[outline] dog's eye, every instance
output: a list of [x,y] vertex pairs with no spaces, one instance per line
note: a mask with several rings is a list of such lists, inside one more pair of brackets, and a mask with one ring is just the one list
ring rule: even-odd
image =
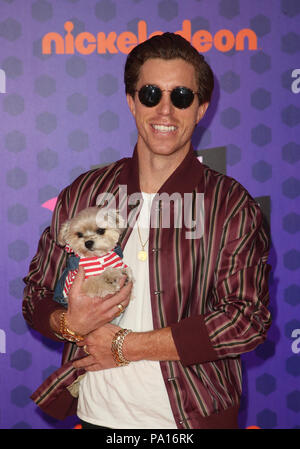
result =
[[84,235],[80,232],[77,232],[77,236],[80,238],[84,237],[82,236]]
[[105,233],[105,229],[103,228],[98,228],[96,232],[98,235],[103,235]]

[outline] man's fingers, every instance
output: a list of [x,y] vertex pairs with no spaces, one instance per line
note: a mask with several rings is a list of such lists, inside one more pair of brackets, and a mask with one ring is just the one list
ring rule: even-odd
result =
[[120,281],[120,289],[123,287],[128,278],[126,274],[124,275],[123,275]]
[[94,363],[95,363],[94,357],[90,355],[78,360],[73,362],[73,366],[76,368],[86,368],[90,365]]
[[133,283],[131,282],[130,282],[125,285],[119,290],[118,294],[123,294],[128,295],[130,292],[132,288]]
[[80,266],[71,287],[72,290],[80,290],[81,288],[82,282],[83,282],[85,277],[85,273],[84,268]]
[[100,297],[103,312],[108,316],[108,321],[110,321],[118,315],[123,312],[128,305],[130,301],[130,294],[132,285],[128,284],[115,294],[109,298],[105,299]]
[[111,305],[116,304],[120,302],[120,298],[126,297],[130,295],[130,292],[132,288],[132,281],[124,286],[117,292],[113,294],[105,295],[107,296],[100,298],[105,301],[111,300],[110,303]]
[[129,283],[127,284],[111,298],[111,304],[118,304],[121,302],[128,304],[130,299],[130,294],[132,287],[132,283]]
[[101,298],[104,300],[106,300],[111,298],[120,293],[123,288],[127,287],[128,293],[128,295],[132,287],[132,282],[131,282],[126,285],[124,285],[127,279],[127,276],[123,276],[121,279],[120,284],[120,289],[117,293],[111,294],[109,294],[104,297]]
[[85,369],[85,371],[98,371],[103,369],[104,367],[98,362],[96,362],[94,357],[92,356],[88,356],[81,359],[73,362],[73,367],[77,369]]

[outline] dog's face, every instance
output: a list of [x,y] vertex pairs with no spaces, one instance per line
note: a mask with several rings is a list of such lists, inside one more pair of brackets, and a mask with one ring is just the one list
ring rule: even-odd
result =
[[74,218],[67,221],[63,224],[59,233],[58,241],[62,246],[68,244],[72,249],[76,253],[81,257],[98,257],[103,255],[114,248],[124,227],[123,219],[116,210],[100,209],[97,207],[89,207],[78,213]]

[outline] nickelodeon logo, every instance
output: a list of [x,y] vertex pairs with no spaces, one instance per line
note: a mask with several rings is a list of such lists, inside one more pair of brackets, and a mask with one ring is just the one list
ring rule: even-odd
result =
[[[95,52],[99,54],[112,53],[110,54],[122,53],[127,54],[138,44],[155,35],[163,34],[163,31],[156,31],[148,35],[147,26],[146,21],[140,20],[138,23],[137,35],[129,31],[124,31],[118,35],[114,30],[106,34],[103,32],[99,32],[95,35],[89,32],[82,32],[75,36],[72,33],[75,25],[70,21],[65,22],[64,27],[66,33],[64,37],[56,32],[50,32],[45,35],[42,40],[42,54],[74,54],[75,52],[85,55],[89,55]],[[257,50],[257,36],[255,32],[248,28],[242,29],[235,34],[231,31],[227,29],[222,29],[218,31],[213,35],[207,30],[199,30],[192,34],[190,19],[182,21],[182,29],[175,32],[189,41],[200,53],[204,53],[214,48],[221,52],[227,52],[233,49],[238,51],[251,50]]]

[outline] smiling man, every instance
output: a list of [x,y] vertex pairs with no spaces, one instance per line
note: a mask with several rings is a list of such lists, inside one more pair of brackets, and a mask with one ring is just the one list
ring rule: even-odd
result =
[[[138,129],[138,139],[132,158],[125,158],[107,167],[86,172],[60,194],[50,228],[45,230],[27,276],[23,309],[27,322],[47,337],[66,341],[62,365],[31,397],[47,413],[60,419],[77,412],[84,428],[143,429],[157,429],[236,428],[242,384],[240,355],[254,349],[263,342],[270,324],[270,314],[268,310],[268,238],[263,227],[261,211],[250,195],[237,181],[216,172],[199,162],[191,146],[192,132],[207,111],[213,88],[213,73],[203,57],[181,36],[169,33],[154,37],[137,46],[128,56],[125,68],[125,85],[128,104]],[[97,204],[97,199],[103,192],[108,193],[118,201],[121,186],[126,186],[129,195],[136,195],[140,200],[135,204],[127,204],[127,211],[136,213],[133,226],[128,225],[120,241],[125,263],[131,267],[136,281],[121,288],[120,292],[108,299],[86,297],[80,292],[84,274],[79,272],[69,292],[69,306],[67,311],[52,300],[56,281],[62,272],[67,256],[58,243],[57,236],[61,223],[85,207]],[[165,226],[162,216],[166,200],[174,195],[182,199],[181,206],[189,217],[188,223],[202,220],[203,232],[188,237],[186,224],[175,221],[176,203],[170,207],[170,225]],[[198,198],[202,199],[202,214],[197,215]],[[134,298],[129,301],[131,286]]]
[[[140,69],[139,77],[136,87],[136,93],[133,97],[128,93],[127,98],[130,109],[135,119],[138,132],[137,150],[139,158],[140,184],[142,191],[149,192],[157,192],[163,183],[175,170],[190,150],[191,138],[195,128],[205,113],[209,102],[199,103],[198,89],[194,66],[180,58],[168,60],[152,58],[146,61]],[[174,93],[179,96],[190,95],[191,105],[185,108],[177,108],[172,102],[172,97]],[[148,107],[140,101],[146,98],[153,102],[159,94],[159,99],[158,105]],[[178,93],[173,89],[182,89]]]

